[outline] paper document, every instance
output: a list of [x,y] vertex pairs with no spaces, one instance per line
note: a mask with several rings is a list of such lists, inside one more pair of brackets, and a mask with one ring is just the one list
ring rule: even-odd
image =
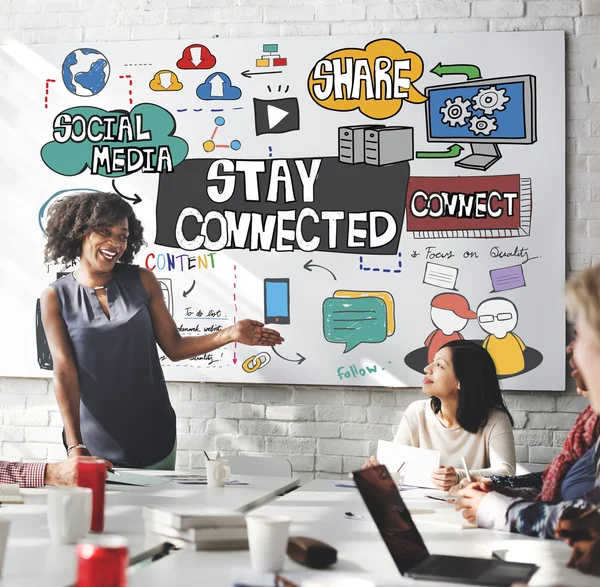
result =
[[453,527],[459,529],[474,529],[478,527],[476,524],[472,524],[463,517],[462,512],[451,509],[436,509],[432,513],[420,511],[411,512],[411,516],[415,522],[425,522]]
[[431,474],[433,470],[439,468],[440,458],[440,452],[432,450],[417,448],[381,440],[378,440],[377,457],[379,462],[387,467],[390,472],[396,471],[402,466],[401,470],[404,475],[404,485],[428,488],[436,488],[431,479]]
[[146,487],[168,483],[170,480],[154,475],[145,475],[126,472],[111,473],[109,470],[107,480],[107,484],[124,485],[128,485]]

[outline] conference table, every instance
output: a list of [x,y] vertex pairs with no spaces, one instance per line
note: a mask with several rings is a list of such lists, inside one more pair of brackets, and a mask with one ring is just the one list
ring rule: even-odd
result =
[[[172,482],[145,488],[107,486],[105,532],[126,536],[131,560],[129,583],[130,587],[195,586],[227,587],[250,577],[250,559],[248,550],[216,551],[175,550],[166,555],[165,538],[145,532],[141,506],[181,504],[223,508],[236,511],[291,516],[291,535],[313,537],[334,546],[338,552],[338,563],[328,571],[316,571],[300,566],[287,557],[282,575],[299,586],[305,578],[326,578],[339,580],[340,587],[354,578],[368,579],[377,587],[390,587],[394,585],[414,585],[426,587],[452,584],[413,580],[400,575],[356,488],[336,486],[332,480],[313,480],[300,487],[298,479],[238,475],[234,477],[249,484],[210,488],[203,485],[182,485]],[[474,528],[464,529],[451,523],[441,524],[438,519],[452,520],[455,513],[451,504],[426,498],[426,490],[411,488],[402,491],[402,495],[417,524],[430,553],[490,558],[492,551],[508,560],[537,563],[540,568],[529,583],[533,587],[598,587],[600,580],[564,567],[571,551],[566,543]],[[25,505],[3,505],[0,509],[0,517],[12,520],[0,587],[71,587],[76,579],[75,546],[54,544],[50,541],[46,520],[46,489],[23,490]],[[152,562],[153,556],[165,555]]]
[[[233,510],[243,513],[251,510],[299,486],[299,479],[235,475],[236,479],[248,485],[233,485],[220,488],[209,488],[205,485],[181,485],[171,481],[161,485],[142,487],[107,485],[105,513],[105,533],[122,535],[127,538],[131,562],[148,561],[154,556],[164,552],[165,538],[146,533],[142,512],[142,505],[194,505]],[[15,505],[3,504],[0,508],[0,519],[10,519],[11,523],[0,587],[65,587],[73,585],[76,580],[76,563],[75,546],[55,544],[50,541],[46,518],[46,504],[48,489],[21,489],[25,504]],[[152,474],[172,474],[172,471],[153,471]],[[196,471],[181,471],[182,475],[200,473]]]
[[[304,578],[339,578],[341,587],[352,578],[370,579],[376,587],[390,587],[394,585],[413,585],[427,587],[453,584],[402,578],[356,488],[338,487],[330,480],[314,480],[291,492],[254,510],[257,513],[292,516],[290,535],[305,536],[322,540],[338,549],[338,562],[332,569],[325,571],[312,571],[295,563],[287,557],[282,575],[299,586]],[[564,567],[572,551],[564,542],[538,539],[519,535],[475,528],[463,529],[450,525],[443,525],[433,521],[438,513],[443,513],[445,518],[460,517],[452,505],[425,497],[426,489],[406,489],[402,495],[431,554],[440,554],[491,558],[492,551],[508,560],[534,563],[541,567],[529,582],[532,587],[548,587],[559,585],[570,587],[599,587],[600,579]],[[205,585],[213,587],[233,585],[250,567],[249,552],[244,550],[220,552],[181,549],[131,574],[130,587],[161,587],[167,585],[182,587]],[[345,517],[347,512],[354,514],[354,518]]]

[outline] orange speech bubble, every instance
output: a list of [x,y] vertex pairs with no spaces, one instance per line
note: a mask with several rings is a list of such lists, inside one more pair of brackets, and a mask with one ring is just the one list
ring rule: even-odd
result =
[[412,85],[423,75],[423,59],[416,53],[406,51],[398,42],[388,39],[380,39],[367,44],[364,49],[352,48],[341,49],[326,56],[313,67],[308,79],[308,89],[313,100],[323,108],[340,111],[349,111],[357,109],[370,118],[380,120],[392,117],[399,112],[405,100],[412,103],[422,103],[428,99]]

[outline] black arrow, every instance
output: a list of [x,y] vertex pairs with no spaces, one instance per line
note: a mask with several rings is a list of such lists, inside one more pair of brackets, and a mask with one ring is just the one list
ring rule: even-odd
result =
[[258,75],[263,75],[278,74],[283,72],[281,71],[270,71],[254,72],[250,72],[250,70],[246,70],[242,72],[241,71],[241,75],[245,77],[250,78],[253,76]]
[[187,292],[185,290],[183,293],[183,297],[187,297],[188,294],[194,289],[195,285],[195,278],[191,287]]
[[323,269],[329,272],[336,281],[337,281],[337,279],[333,272],[327,268],[323,266],[315,264],[312,264],[312,260],[310,260],[302,267],[305,269],[312,272],[312,267],[318,267]]
[[306,360],[306,358],[300,354],[296,353],[299,358],[299,360],[288,359],[279,354],[276,350],[274,346],[270,347],[276,355],[286,361],[291,362],[297,363],[299,365]]
[[119,196],[128,201],[132,201],[134,205],[142,201],[141,197],[137,194],[134,194],[134,198],[126,196],[119,191],[116,187],[115,181],[113,178],[112,185],[114,190]]

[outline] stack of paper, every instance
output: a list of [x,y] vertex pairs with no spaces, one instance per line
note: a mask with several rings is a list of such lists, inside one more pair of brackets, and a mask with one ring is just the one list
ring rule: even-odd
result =
[[0,483],[0,503],[9,504],[23,504],[24,502],[23,498],[20,493],[19,484],[8,484]]
[[143,512],[147,531],[161,536],[180,547],[198,550],[227,550],[244,549],[248,547],[247,538],[247,532],[244,514],[211,508],[200,508],[194,506],[153,507],[145,505]]

